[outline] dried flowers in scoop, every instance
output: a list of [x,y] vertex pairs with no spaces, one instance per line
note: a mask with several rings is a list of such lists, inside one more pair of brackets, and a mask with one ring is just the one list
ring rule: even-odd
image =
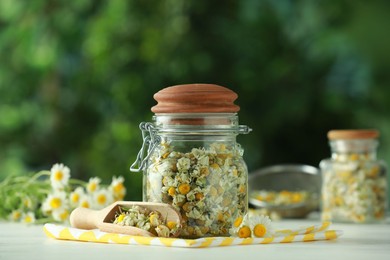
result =
[[136,205],[128,207],[119,207],[119,210],[116,214],[115,219],[112,223],[124,226],[131,226],[143,229],[157,236],[162,237],[171,237],[175,235],[180,227],[178,223],[173,221],[167,221],[165,216],[164,216],[159,212],[155,210],[150,210],[146,208]]

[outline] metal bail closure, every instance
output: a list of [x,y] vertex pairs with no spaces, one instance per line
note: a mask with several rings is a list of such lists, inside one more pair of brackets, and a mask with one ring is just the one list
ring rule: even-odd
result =
[[[145,168],[146,164],[154,150],[161,141],[161,137],[156,134],[156,130],[153,125],[153,123],[147,122],[142,122],[139,126],[140,129],[142,134],[143,143],[134,163],[130,166],[130,171],[135,172],[139,172]],[[146,155],[144,158],[145,150],[146,151]]]
[[252,130],[251,128],[245,125],[239,125],[238,132],[241,134],[247,134],[251,132]]

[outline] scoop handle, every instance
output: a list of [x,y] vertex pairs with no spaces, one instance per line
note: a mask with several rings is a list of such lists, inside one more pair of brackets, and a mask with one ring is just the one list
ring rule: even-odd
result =
[[98,224],[102,222],[105,216],[103,210],[99,211],[81,207],[77,207],[79,208],[74,209],[71,214],[70,217],[70,223],[72,227],[89,230],[90,229],[94,229],[98,227]]

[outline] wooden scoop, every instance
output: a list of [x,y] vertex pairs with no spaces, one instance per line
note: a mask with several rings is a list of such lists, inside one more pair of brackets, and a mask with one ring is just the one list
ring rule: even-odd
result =
[[[70,216],[70,223],[72,227],[83,229],[93,229],[97,228],[103,232],[127,234],[128,235],[154,237],[155,235],[143,229],[131,226],[123,226],[118,224],[114,224],[115,216],[120,207],[130,207],[136,205],[146,209],[160,212],[167,221],[173,221],[180,225],[181,223],[181,216],[171,205],[162,203],[141,202],[123,201],[118,201],[101,210],[93,210],[80,207],[73,210]],[[176,237],[180,234],[179,230],[172,236]]]

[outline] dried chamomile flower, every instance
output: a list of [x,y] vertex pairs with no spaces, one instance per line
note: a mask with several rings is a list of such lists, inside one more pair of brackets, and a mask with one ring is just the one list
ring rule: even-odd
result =
[[162,225],[158,225],[155,229],[159,237],[169,237],[170,235],[170,231],[168,227],[164,225],[160,224]]
[[189,170],[191,162],[189,158],[181,157],[183,158],[178,159],[177,161],[177,165],[176,165],[179,172],[185,172]]
[[280,191],[276,191],[258,190],[260,191],[256,191],[252,192],[251,197],[253,199],[259,200],[260,201],[265,202],[270,205],[280,206],[281,205],[291,205],[301,203],[305,203],[311,200],[315,197],[315,194],[309,192],[304,190],[300,191],[292,191],[284,190]]

